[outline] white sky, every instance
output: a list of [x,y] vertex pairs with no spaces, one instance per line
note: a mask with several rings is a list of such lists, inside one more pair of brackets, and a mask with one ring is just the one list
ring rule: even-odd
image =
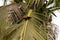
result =
[[3,4],[3,0],[0,0],[0,6],[4,5]]
[[[60,30],[60,10],[53,12],[58,16],[56,17],[53,16],[53,21],[51,21],[59,26],[59,28],[58,26],[59,30]],[[0,6],[4,5],[3,4],[3,0],[0,0]],[[60,40],[60,31],[59,31],[59,32],[57,40]],[[9,0],[7,3],[10,4]]]
[[[4,0],[0,0],[0,5],[1,7],[4,3],[3,4]],[[10,0],[7,0],[7,5],[10,4]]]
[[53,12],[58,16],[56,17],[53,16],[53,23],[54,23],[59,26],[58,29],[59,29],[58,38],[55,40],[60,40],[60,10]]

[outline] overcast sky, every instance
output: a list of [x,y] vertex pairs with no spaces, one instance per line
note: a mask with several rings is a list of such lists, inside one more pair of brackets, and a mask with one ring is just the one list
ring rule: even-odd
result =
[[[58,16],[56,17],[53,16],[53,21],[51,21],[59,26],[59,27],[58,27],[60,31],[60,11],[60,10],[53,12]],[[3,4],[3,0],[0,0],[0,6],[4,5]],[[60,40],[60,32],[59,30],[58,39],[56,40]],[[7,3],[10,4],[9,0]]]
[[3,0],[0,0],[0,6],[4,5],[3,4]]
[[[3,4],[4,0],[0,0],[0,5],[1,7],[4,3]],[[10,2],[11,1],[7,0],[7,4],[10,4]]]
[[60,10],[53,12],[58,16],[56,17],[53,16],[53,21],[52,22],[59,26],[58,28],[59,30],[58,36],[57,40],[60,40],[60,11]]

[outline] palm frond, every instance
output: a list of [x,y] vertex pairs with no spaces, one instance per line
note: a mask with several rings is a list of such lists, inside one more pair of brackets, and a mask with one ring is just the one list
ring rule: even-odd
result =
[[[21,2],[20,6],[22,6],[22,8],[20,10],[22,9],[23,11],[20,12],[17,12],[18,10],[16,10],[16,8],[20,8],[20,7],[16,7],[17,5],[12,7],[13,10],[13,7],[16,7],[16,8],[14,8],[14,10],[16,13],[19,14],[19,13],[26,13],[24,15],[31,18],[27,18],[25,19],[23,18],[23,20],[21,22],[17,24],[17,23],[16,23],[12,25],[9,22],[6,21],[7,15],[9,14],[7,12],[9,11],[5,9],[5,10],[3,10],[4,8],[2,8],[0,9],[1,12],[0,12],[0,15],[2,15],[2,17],[0,19],[1,22],[0,22],[0,28],[1,28],[1,30],[2,31],[1,34],[0,33],[1,37],[0,38],[1,40],[56,40],[54,39],[55,38],[55,34],[53,33],[53,30],[51,29],[53,27],[50,25],[51,27],[49,29],[48,22],[50,24],[51,23],[51,21],[49,22],[49,20],[52,20],[52,18],[51,18],[52,17],[51,15],[53,14],[54,16],[57,16],[53,13],[53,10],[55,10],[55,9],[53,9],[53,7],[52,8],[46,8],[46,6],[47,4],[44,3],[46,0],[25,0],[26,1],[26,3]],[[50,4],[53,3],[53,0],[49,0],[49,3],[48,4]],[[6,8],[9,8],[9,7],[6,7]],[[1,13],[3,13],[1,14]],[[31,7],[32,7],[32,8]],[[3,10],[3,11],[2,11]],[[20,17],[20,16],[19,16]],[[50,17],[51,16],[51,17]],[[2,34],[2,35],[1,34]],[[49,39],[50,38],[50,39]]]
[[60,7],[53,7],[49,8],[51,11],[55,11],[60,9]]
[[56,7],[60,7],[60,0],[55,0],[55,5]]
[[54,2],[54,0],[50,0],[47,2],[47,6],[48,6]]
[[[9,27],[8,27],[8,29],[7,29],[8,31],[6,31],[7,33],[4,37],[6,40],[19,40],[19,39],[22,40],[23,39],[23,40],[28,40],[29,39],[29,40],[35,40],[36,39],[37,40],[41,39],[41,40],[46,40],[46,35],[47,33],[46,33],[46,29],[45,28],[43,28],[43,26],[42,25],[46,23],[44,21],[42,21],[42,19],[40,17],[38,17],[38,15],[35,14],[39,14],[40,15],[40,13],[36,13],[36,12],[34,12],[33,10],[29,10],[29,11],[27,15],[28,16],[31,17],[31,19],[25,20],[22,21],[20,24],[16,24]],[[43,24],[41,22],[43,22]],[[33,22],[33,21],[35,21]],[[36,25],[36,24],[38,24]],[[43,16],[44,16],[44,15]],[[45,25],[44,26],[45,26]],[[44,29],[44,30],[43,29]],[[44,31],[45,31],[45,32]],[[44,34],[44,35],[43,35]],[[8,38],[8,39],[7,39]]]
[[48,11],[54,15],[56,17],[57,17],[54,13],[54,12],[48,9]]

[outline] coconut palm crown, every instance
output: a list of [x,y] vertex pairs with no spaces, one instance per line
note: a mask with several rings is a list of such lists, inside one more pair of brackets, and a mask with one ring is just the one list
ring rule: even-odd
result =
[[[60,0],[57,1],[57,0],[49,0],[48,2],[47,0],[13,0],[13,3],[10,5],[7,6],[7,5],[5,5],[6,2],[6,0],[4,1],[4,7],[2,7],[0,9],[1,10],[0,15],[2,15],[0,19],[1,22],[0,22],[0,29],[1,29],[1,33],[0,34],[1,36],[0,37],[1,40],[55,40],[55,34],[56,33],[55,30],[53,30],[53,28],[54,26],[51,25],[55,25],[50,22],[52,21],[52,15],[54,15],[55,17],[57,17],[54,13],[55,10],[58,10],[60,8],[59,3],[60,3]],[[9,21],[7,22],[6,19],[8,17],[9,14],[8,13],[7,7],[10,10],[10,13],[12,13],[11,11],[13,11],[14,14],[13,15],[19,15],[18,17],[17,16],[12,16],[13,17],[15,18],[13,21],[10,22]],[[14,23],[12,25],[11,22],[13,22],[14,21]],[[53,4],[53,6],[50,6],[51,5]],[[16,14],[14,13],[15,10]],[[21,18],[18,20],[18,18]],[[20,16],[23,15],[22,17]],[[59,1],[59,3],[57,3]],[[5,9],[5,10],[2,9]],[[4,12],[1,11],[4,11]],[[7,19],[8,20],[9,18]],[[10,6],[12,6],[10,7]],[[11,8],[11,7],[13,7]],[[3,13],[1,14],[1,13]],[[20,15],[20,14],[22,14]],[[50,6],[50,7],[49,6]],[[11,9],[11,10],[10,9]],[[11,16],[10,16],[11,17]]]

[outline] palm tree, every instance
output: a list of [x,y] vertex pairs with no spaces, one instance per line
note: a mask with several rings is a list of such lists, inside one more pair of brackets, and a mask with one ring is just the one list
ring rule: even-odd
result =
[[[0,14],[1,16],[0,16],[0,29],[2,30],[0,31],[1,33],[0,34],[1,35],[0,38],[1,40],[55,40],[55,30],[53,30],[53,28],[54,26],[52,26],[53,24],[51,22],[52,21],[52,13],[54,16],[57,16],[53,13],[56,10],[59,9],[59,3],[57,7],[57,0],[49,0],[48,2],[47,0],[23,0],[23,1],[22,0],[14,0],[14,2],[11,5],[5,6],[4,7],[0,7]],[[12,16],[13,17],[12,19],[12,21],[9,22],[9,21],[7,21],[9,19],[10,20],[9,18],[7,19],[7,18],[9,14],[12,13],[13,10],[13,15],[15,15],[15,16],[13,16],[12,15],[10,17]],[[7,7],[8,9],[11,9],[8,15],[8,13]],[[6,0],[4,1],[4,6],[6,2]],[[52,8],[50,5],[53,4]],[[13,24],[10,23],[15,22]],[[23,15],[22,18],[21,15]],[[20,18],[18,19],[18,17]],[[15,18],[14,20],[13,18]],[[10,6],[12,6],[10,7]],[[59,1],[59,0],[58,0]],[[50,7],[49,7],[50,6]],[[19,10],[18,10],[19,9]],[[6,20],[7,19],[7,20]]]

